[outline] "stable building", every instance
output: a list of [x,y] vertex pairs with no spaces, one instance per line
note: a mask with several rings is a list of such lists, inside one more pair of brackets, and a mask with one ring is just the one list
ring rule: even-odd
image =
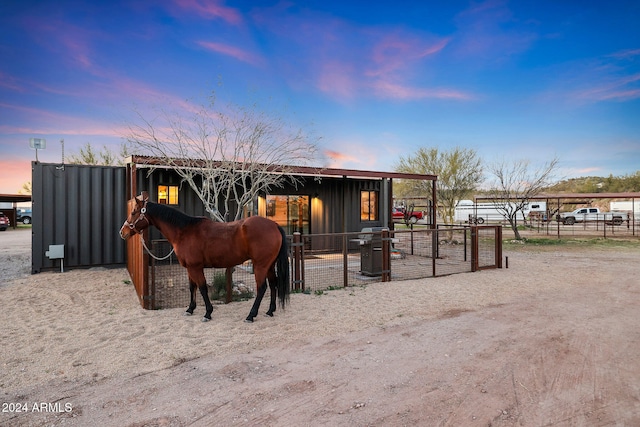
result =
[[[59,268],[59,261],[45,256],[50,245],[64,245],[64,267],[84,267],[122,265],[126,263],[125,243],[118,236],[119,229],[127,215],[127,201],[146,190],[152,201],[171,205],[192,216],[208,216],[202,203],[194,192],[180,177],[159,158],[132,155],[126,166],[103,166],[51,164],[32,162],[33,208],[33,242],[32,273]],[[272,219],[284,228],[287,233],[317,234],[360,231],[365,228],[382,227],[393,229],[392,209],[393,191],[393,179],[415,179],[431,181],[432,194],[436,194],[437,176],[400,173],[327,168],[294,167],[294,174],[300,178],[301,185],[287,185],[259,195],[247,215],[260,215]],[[434,227],[436,200],[432,200],[429,223]],[[152,237],[159,238],[159,232],[154,229]]]

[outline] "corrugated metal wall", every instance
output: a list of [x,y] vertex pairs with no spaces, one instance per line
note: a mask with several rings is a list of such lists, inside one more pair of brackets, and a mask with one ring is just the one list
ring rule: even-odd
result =
[[[276,195],[316,195],[319,202],[312,205],[311,216],[311,234],[360,231],[363,227],[387,226],[389,222],[389,213],[391,209],[388,203],[388,185],[384,180],[376,179],[330,178],[315,179],[311,177],[305,177],[303,184],[296,187],[288,185],[284,188],[274,187],[269,194]],[[146,190],[149,194],[150,200],[157,201],[157,185],[180,185],[178,209],[189,215],[196,216],[209,216],[200,200],[187,183],[180,184],[180,179],[176,173],[167,169],[154,169],[150,175],[148,168],[136,168],[136,196]],[[376,190],[380,192],[378,221],[360,221],[360,190]],[[150,239],[157,239],[162,237],[157,230],[152,230]]]
[[120,238],[118,233],[126,214],[126,169],[122,167],[71,165],[49,164],[32,161],[33,214],[32,243],[32,273],[37,273],[43,270],[60,268],[60,260],[50,260],[45,254],[51,244],[65,244],[64,268],[98,266],[122,264],[126,263],[125,244]]
[[[318,200],[312,201],[311,214],[311,234],[361,231],[365,227],[387,226],[390,208],[386,202],[388,188],[383,180],[374,179],[370,180],[365,179],[325,178],[318,180],[309,177],[305,179],[304,185],[300,185],[295,189],[290,187],[284,189],[276,188],[269,194],[280,195],[309,195]],[[374,190],[379,191],[378,221],[362,221],[360,217],[361,190]]]
[[[118,232],[127,214],[127,169],[123,167],[72,165],[49,164],[32,162],[33,203],[32,274],[44,270],[59,269],[60,261],[48,259],[45,254],[51,244],[65,244],[65,267],[85,267],[126,264],[125,242],[120,239]],[[310,177],[298,188],[275,189],[271,194],[304,194],[317,197],[312,205],[311,233],[349,232],[358,231],[365,227],[386,225],[390,208],[386,202],[389,189],[384,180],[328,178],[316,179]],[[149,169],[137,167],[133,185],[137,196],[143,189],[149,192],[151,200],[157,200],[157,185],[179,185],[179,209],[190,215],[208,216],[201,202],[187,184],[181,184],[178,175],[171,170],[158,168],[149,174]],[[380,190],[379,221],[360,222],[360,190]],[[149,236],[151,240],[161,238],[161,234],[152,226]]]

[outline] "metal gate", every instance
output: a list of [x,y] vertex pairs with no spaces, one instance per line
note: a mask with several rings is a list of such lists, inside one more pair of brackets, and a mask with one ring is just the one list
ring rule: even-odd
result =
[[502,226],[471,226],[472,250],[472,271],[476,271],[484,269],[502,268]]

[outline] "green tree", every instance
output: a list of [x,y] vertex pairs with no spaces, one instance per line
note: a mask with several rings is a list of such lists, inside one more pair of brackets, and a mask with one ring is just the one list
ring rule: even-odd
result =
[[31,181],[30,181],[23,183],[22,187],[18,192],[18,194],[26,194],[31,195],[32,193],[32,185]]
[[[475,150],[464,148],[456,147],[448,151],[441,151],[437,148],[420,148],[415,154],[405,157],[401,157],[395,167],[395,171],[405,173],[430,174],[437,175],[437,208],[438,214],[443,220],[445,224],[452,224],[454,220],[455,207],[458,200],[468,198],[475,190],[483,178],[483,169],[482,162]],[[398,189],[399,193],[407,197],[425,195],[431,196],[432,187],[430,182],[409,180],[399,183]]]
[[103,146],[100,151],[96,151],[91,143],[87,143],[79,149],[78,153],[72,154],[70,156],[66,156],[66,162],[70,164],[99,165],[104,165],[108,166],[115,165],[124,165],[124,160],[128,155],[128,149],[125,143],[121,145],[119,156],[117,155],[106,146]]

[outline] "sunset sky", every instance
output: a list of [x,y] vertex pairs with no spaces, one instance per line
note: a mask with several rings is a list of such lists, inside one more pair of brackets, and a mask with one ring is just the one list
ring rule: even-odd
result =
[[8,0],[0,3],[0,193],[16,193],[31,177],[31,164],[37,154],[29,146],[29,138],[46,138],[47,148],[38,152],[40,162],[61,162],[61,139],[67,156],[89,142],[98,149],[104,145],[117,152],[136,111],[151,115],[159,108],[188,110],[205,101],[214,90],[219,101],[259,107],[319,137],[324,166],[370,170],[392,171],[400,157],[412,154],[420,147],[473,148],[485,161],[526,158],[537,164],[559,157],[562,177],[623,175],[640,171],[640,1],[362,1],[226,1],[204,0],[52,1]]

